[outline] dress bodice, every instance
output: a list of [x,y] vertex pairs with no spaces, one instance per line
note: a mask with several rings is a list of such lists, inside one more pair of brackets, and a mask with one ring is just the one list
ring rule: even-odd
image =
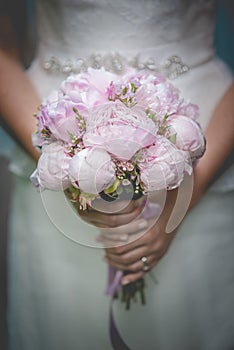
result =
[[162,45],[202,35],[213,36],[214,16],[214,1],[192,0],[132,0],[128,1],[122,0],[115,1],[115,0],[43,0],[39,2],[40,11],[39,16],[40,39],[45,42],[48,42],[55,47],[61,45],[65,45],[70,50],[82,48],[82,50],[136,50]]
[[144,0],[117,0],[83,0],[43,0],[38,2],[39,44],[39,55],[45,59],[54,56],[64,60],[79,58],[85,58],[94,53],[117,52],[124,55],[133,56],[137,54],[145,55],[146,58],[152,56],[151,50],[154,49],[153,56],[157,56],[159,61],[165,60],[168,56],[177,54],[188,61],[188,65],[196,65],[210,57],[213,52],[214,6],[214,0]]

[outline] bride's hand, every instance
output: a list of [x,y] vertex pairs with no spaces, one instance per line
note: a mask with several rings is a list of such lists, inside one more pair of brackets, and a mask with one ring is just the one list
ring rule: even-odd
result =
[[[93,209],[79,212],[80,216],[86,221],[98,227],[102,228],[102,237],[104,237],[104,246],[112,246],[112,248],[106,248],[106,254],[105,259],[107,263],[119,269],[130,272],[127,276],[123,277],[122,282],[124,284],[135,281],[145,275],[146,271],[143,270],[144,265],[141,259],[143,257],[147,257],[147,264],[151,270],[166,252],[171,242],[174,237],[175,233],[166,234],[166,227],[170,216],[173,209],[177,194],[177,190],[168,192],[164,209],[156,224],[155,219],[149,220],[140,219],[140,215],[145,203],[144,198],[137,201],[132,201],[122,210],[123,202],[117,203],[113,213],[109,214],[105,212],[97,211]],[[113,247],[113,243],[110,242],[110,236],[114,240],[121,242],[129,240],[130,242],[124,245]],[[121,204],[121,208],[117,207]],[[106,234],[106,243],[105,241]]]
[[[138,279],[144,276],[147,271],[152,269],[164,255],[175,235],[176,230],[169,234],[165,233],[169,219],[173,210],[177,195],[177,190],[167,192],[167,197],[164,208],[159,218],[155,222],[155,218],[142,221],[141,224],[146,223],[144,230],[135,229],[135,234],[132,228],[134,227],[134,221],[124,226],[115,228],[114,230],[118,230],[118,234],[124,233],[129,235],[130,242],[124,245],[114,247],[106,249],[106,254],[105,258],[106,262],[114,267],[124,271],[130,271],[127,275],[122,278],[122,283],[124,284],[136,281]],[[143,256],[146,261],[142,261]],[[111,233],[113,234],[113,228]]]
[[140,215],[144,206],[144,199],[142,198],[136,201],[124,202],[125,201],[114,203],[102,202],[102,207],[100,207],[100,210],[95,210],[94,208],[90,208],[87,210],[77,210],[81,218],[88,223],[100,228],[113,228],[129,224]]
[[[167,222],[162,219],[157,222],[157,223],[150,227],[150,219],[148,222],[149,228],[146,232],[142,232],[137,234],[138,238],[131,242],[127,244],[120,246],[106,249],[105,261],[114,267],[124,271],[129,271],[129,274],[128,274],[122,278],[122,284],[133,282],[142,277],[148,272],[144,270],[144,266],[151,270],[158,262],[166,252],[169,246],[175,235],[175,232],[168,234],[165,231]],[[146,257],[146,262],[143,264],[142,257]]]

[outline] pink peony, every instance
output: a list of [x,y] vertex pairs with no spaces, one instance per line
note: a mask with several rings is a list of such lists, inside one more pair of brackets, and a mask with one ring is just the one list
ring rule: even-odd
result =
[[204,136],[200,127],[195,121],[185,116],[177,115],[174,119],[170,121],[169,131],[170,135],[176,134],[176,146],[180,149],[186,151],[190,153],[191,158],[199,158],[204,153],[205,147],[205,141]]
[[85,147],[92,146],[98,146],[102,147],[107,151],[119,159],[124,160],[128,160],[132,158],[139,149],[151,145],[156,139],[157,128],[154,122],[146,116],[145,112],[136,108],[129,108],[119,101],[114,102],[110,102],[106,105],[100,106],[94,110],[92,114],[87,121],[87,131],[83,139]]
[[127,76],[128,81],[136,80],[137,79],[140,85],[135,94],[135,97],[138,105],[145,109],[149,109],[150,111],[155,113],[157,120],[162,120],[165,114],[172,114],[176,112],[179,104],[182,102],[179,95],[179,90],[167,81],[166,81],[165,77],[159,74],[154,75],[156,74],[141,72],[134,75],[131,74]]
[[111,73],[104,70],[104,68],[98,69],[89,68],[86,72],[80,74],[74,75],[70,75],[61,85],[61,91],[71,99],[72,101],[77,102],[81,99],[85,104],[87,108],[90,108],[100,104],[106,103],[108,100],[107,92],[106,91],[111,81],[116,80],[117,76]]
[[[50,123],[50,118],[48,114],[47,112],[46,114],[46,106],[55,103],[61,99],[63,95],[62,94],[62,93],[55,90],[50,93],[50,94],[47,99],[44,100],[41,105],[40,109],[36,115],[37,123],[37,132],[32,135],[32,139],[34,147],[35,146],[41,146],[49,141],[51,142],[55,140],[51,134],[49,130],[48,126]],[[48,131],[48,135],[42,134],[43,129]]]
[[[38,184],[43,188],[44,188],[56,191],[61,191],[69,187],[71,184],[68,174],[69,163],[71,158],[67,156],[65,152],[64,153],[64,148],[61,144],[57,142],[52,143],[47,145],[43,147],[41,155],[39,159],[37,168],[38,172]],[[35,178],[34,181],[35,184]]]
[[40,110],[37,115],[38,123],[38,129],[41,134],[43,129],[48,129],[51,137],[53,141],[54,139],[64,141],[68,143],[71,142],[71,134],[80,137],[83,131],[80,129],[78,120],[73,108],[76,108],[82,116],[86,114],[87,109],[84,105],[82,101],[75,103],[70,100],[59,93],[57,95],[58,99],[46,101],[42,105]]
[[137,104],[146,109],[146,108],[155,113],[157,120],[162,120],[165,114],[171,115],[178,114],[182,114],[189,117],[193,119],[197,118],[199,114],[199,110],[198,106],[187,101],[181,98],[179,90],[169,82],[165,78],[163,75],[143,72],[130,72],[124,76],[124,81],[128,82],[137,81],[139,87],[135,93],[135,97]]
[[72,159],[70,163],[69,172],[70,178],[74,186],[80,189],[84,192],[95,194],[99,193],[113,184],[116,178],[115,173],[115,164],[111,160],[110,155],[103,149],[95,147],[96,148],[87,148],[77,153]]
[[63,93],[63,94],[68,96],[74,101],[80,100],[82,92],[86,92],[87,91],[89,87],[89,83],[87,79],[87,73],[76,74],[78,75],[73,74],[69,75],[62,83],[60,87],[60,89]]
[[194,120],[196,120],[198,118],[199,114],[199,107],[195,104],[182,100],[181,103],[178,108],[177,113],[179,115],[183,115],[188,117]]
[[171,142],[163,137],[159,137],[156,143],[147,149],[142,150],[141,155],[142,161],[138,163],[140,170],[140,177],[142,182],[144,186],[147,191],[154,191],[163,189],[167,188],[170,189],[178,187],[182,181],[184,176],[185,172],[191,173],[192,169],[187,160],[188,156],[187,152],[181,151],[176,148]]

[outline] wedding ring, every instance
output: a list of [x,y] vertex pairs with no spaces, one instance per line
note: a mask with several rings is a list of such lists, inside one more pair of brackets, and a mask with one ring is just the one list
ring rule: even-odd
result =
[[147,257],[144,256],[140,259],[143,264],[143,271],[145,271],[145,272],[149,270],[149,265],[147,261]]

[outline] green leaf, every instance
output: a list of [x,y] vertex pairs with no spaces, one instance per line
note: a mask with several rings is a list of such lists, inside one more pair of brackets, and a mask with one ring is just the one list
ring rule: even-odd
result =
[[112,193],[116,191],[120,184],[120,180],[116,178],[115,182],[108,188],[104,190],[104,193],[108,194]]
[[176,144],[176,142],[177,134],[175,134],[177,133],[173,134],[168,138],[171,143]]
[[163,119],[163,123],[165,123],[167,120],[169,116],[170,115],[166,114],[165,115]]
[[125,95],[127,93],[128,89],[127,87],[124,87],[122,91],[123,95]]

